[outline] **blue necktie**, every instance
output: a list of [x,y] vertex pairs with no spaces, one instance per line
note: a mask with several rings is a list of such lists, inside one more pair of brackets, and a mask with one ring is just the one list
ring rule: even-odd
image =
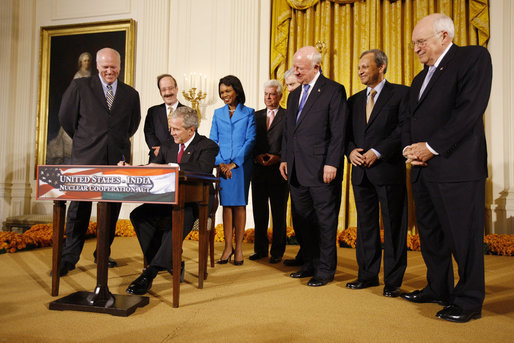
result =
[[298,113],[296,120],[297,122],[299,118],[305,104],[306,100],[308,96],[308,91],[311,85],[307,84],[303,86],[303,94],[300,103]]

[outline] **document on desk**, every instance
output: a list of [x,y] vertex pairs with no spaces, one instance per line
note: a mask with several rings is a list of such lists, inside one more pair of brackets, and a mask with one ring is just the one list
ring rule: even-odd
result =
[[178,174],[179,168],[175,166],[144,167],[126,166],[96,166],[43,165],[38,166],[37,195],[37,200],[71,200],[123,202],[138,202],[172,204],[177,204],[176,192],[178,185]]

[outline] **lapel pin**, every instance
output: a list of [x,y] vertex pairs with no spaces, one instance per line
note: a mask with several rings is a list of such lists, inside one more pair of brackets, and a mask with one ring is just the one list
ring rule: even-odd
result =
[[317,92],[318,90],[318,94],[319,93],[322,91],[318,88]]

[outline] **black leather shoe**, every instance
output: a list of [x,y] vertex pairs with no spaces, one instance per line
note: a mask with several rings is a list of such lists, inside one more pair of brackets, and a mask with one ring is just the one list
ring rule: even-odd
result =
[[418,303],[437,303],[443,306],[447,306],[448,302],[442,299],[438,299],[423,292],[423,290],[416,290],[410,293],[403,293],[400,295],[402,298],[411,302]]
[[[75,265],[71,263],[66,261],[62,261],[61,263],[59,275],[62,277],[67,275],[69,271],[75,269]],[[52,276],[52,271],[50,271],[50,276]]]
[[281,262],[282,258],[280,257],[274,257],[272,256],[269,261],[270,264],[277,264],[277,263]]
[[468,322],[472,319],[477,319],[481,318],[481,310],[473,311],[465,310],[458,306],[452,304],[439,311],[436,315],[438,318],[453,322],[462,323]]
[[308,281],[307,285],[311,287],[318,287],[323,286],[327,284],[332,281],[333,281],[333,277],[331,278],[326,279],[314,277]]
[[304,271],[305,270],[299,270],[301,271],[291,273],[290,276],[290,277],[295,278],[302,278],[311,277],[315,274],[313,272],[308,270]]
[[[181,261],[181,267],[180,282],[182,283],[184,281],[185,265],[184,261]],[[173,277],[173,268],[169,269],[167,270]]]
[[255,253],[249,256],[249,260],[256,261],[254,260],[258,260],[267,256],[263,256],[257,253]]
[[126,290],[127,293],[137,295],[144,295],[151,288],[153,280],[157,274],[157,270],[153,269],[151,268],[146,268],[140,276],[132,282]]
[[389,286],[386,285],[384,288],[383,293],[384,296],[389,297],[396,297],[400,296],[401,292],[399,287]]
[[[114,268],[118,266],[117,262],[113,259],[110,256],[108,259],[108,268]],[[97,263],[97,259],[95,256],[94,262],[95,264]]]
[[352,289],[364,289],[370,287],[378,286],[379,284],[378,277],[377,279],[361,281],[362,280],[355,280],[346,284],[346,287]]
[[297,259],[285,259],[283,262],[284,265],[289,266],[302,266],[304,262]]

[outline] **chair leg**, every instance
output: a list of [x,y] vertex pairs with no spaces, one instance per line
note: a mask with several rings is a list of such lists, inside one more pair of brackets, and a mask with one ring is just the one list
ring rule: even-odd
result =
[[209,248],[210,262],[211,268],[214,268],[215,265],[214,260],[214,241],[215,233],[214,224],[210,231],[209,232]]

